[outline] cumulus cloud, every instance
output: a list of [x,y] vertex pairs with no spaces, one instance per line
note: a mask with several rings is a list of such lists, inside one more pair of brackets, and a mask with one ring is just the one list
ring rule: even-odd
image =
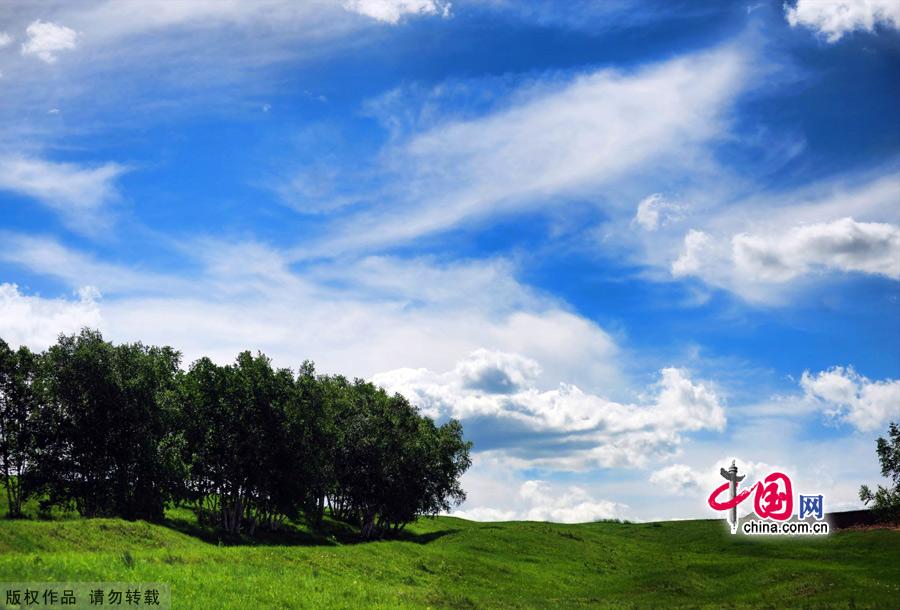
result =
[[827,415],[839,421],[846,422],[863,431],[872,431],[884,426],[889,421],[900,418],[900,380],[890,379],[879,381],[873,381],[857,373],[853,368],[836,366],[828,370],[820,372],[814,375],[807,371],[802,374],[801,383],[807,397],[823,404]]
[[446,17],[450,15],[451,3],[438,0],[347,0],[343,6],[348,10],[366,16],[379,21],[394,24],[398,23],[404,16],[427,15],[439,15]]
[[[683,433],[700,430],[724,430],[726,420],[721,398],[708,385],[693,382],[683,370],[672,368],[663,369],[649,404],[639,405],[618,403],[584,391],[572,384],[561,383],[554,389],[539,390],[535,382],[538,363],[513,354],[505,354],[481,349],[475,351],[449,371],[437,373],[424,369],[398,369],[373,376],[372,380],[392,392],[400,392],[434,418],[451,417],[473,423],[469,428],[477,436],[480,430],[492,435],[484,441],[485,448],[518,453],[525,447],[554,447],[545,453],[528,454],[527,459],[545,465],[563,469],[582,469],[590,466],[641,465],[652,455],[668,455],[678,447]],[[506,435],[493,435],[493,429],[505,430]]]
[[60,213],[69,225],[86,230],[96,227],[100,219],[97,213],[102,207],[116,200],[119,196],[115,184],[116,179],[127,170],[118,163],[107,163],[93,167],[73,163],[55,162],[18,155],[0,157],[0,190],[11,191],[36,200]]
[[667,199],[660,193],[655,193],[643,199],[638,205],[633,221],[648,231],[656,231],[660,226],[664,226],[679,219],[682,206]]
[[658,277],[697,278],[710,286],[729,291],[749,301],[772,305],[787,304],[795,292],[816,283],[832,282],[847,274],[866,274],[895,279],[900,278],[900,208],[895,204],[900,198],[900,176],[894,168],[872,170],[841,176],[780,193],[761,193],[721,205],[692,192],[696,204],[682,210],[683,218],[667,226],[661,223],[656,231],[623,231],[639,245],[638,259],[647,266],[660,271]]
[[12,43],[13,39],[12,36],[5,32],[0,31],[0,48],[5,47]]
[[101,317],[97,299],[100,295],[94,288],[87,286],[81,288],[76,299],[57,298],[45,298],[22,294],[17,285],[3,282],[0,286],[0,337],[13,346],[25,345],[36,350],[43,350],[56,341],[58,334],[76,332],[85,326],[96,327],[101,326]]
[[511,394],[524,389],[534,382],[541,369],[535,361],[515,354],[509,354],[479,349],[472,353],[470,357],[458,363],[454,373],[459,377],[463,387],[476,391],[482,391],[489,394]]
[[57,59],[57,52],[74,49],[78,38],[77,32],[65,26],[53,23],[36,20],[29,25],[26,29],[27,40],[22,44],[21,51],[23,55],[33,55],[47,63],[54,63]]
[[683,493],[700,489],[703,477],[689,466],[684,464],[673,464],[654,471],[651,475],[649,480],[652,484],[672,493]]
[[834,272],[852,272],[883,276],[892,279],[900,279],[900,227],[891,223],[875,222],[859,222],[850,217],[761,232],[743,232],[730,236],[713,236],[704,231],[692,230],[685,235],[681,253],[671,264],[672,277],[697,276],[711,283],[746,291],[756,285],[782,284],[806,275]]
[[838,42],[845,34],[860,30],[872,32],[877,25],[896,29],[900,27],[900,4],[894,0],[797,0],[796,4],[784,3],[785,15],[788,22],[792,27],[802,26],[816,31],[830,43]]
[[900,227],[888,223],[858,222],[849,217],[829,222],[795,227],[780,235],[758,235],[742,233],[732,237],[732,248],[735,265],[740,273],[755,280],[783,282],[818,269],[860,272],[900,279]]
[[474,507],[454,512],[454,516],[479,521],[507,521],[511,520],[544,521],[562,523],[581,523],[607,519],[621,518],[627,506],[612,501],[595,499],[584,489],[578,486],[558,487],[541,480],[527,480],[519,487],[517,497],[517,509],[501,509],[489,507]]

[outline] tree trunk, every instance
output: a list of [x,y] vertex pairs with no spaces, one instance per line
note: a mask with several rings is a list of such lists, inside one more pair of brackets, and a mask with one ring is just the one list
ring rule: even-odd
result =
[[15,492],[13,490],[13,485],[12,478],[6,471],[4,474],[4,482],[7,494],[8,508],[8,518],[15,518],[20,516],[20,506],[17,501]]

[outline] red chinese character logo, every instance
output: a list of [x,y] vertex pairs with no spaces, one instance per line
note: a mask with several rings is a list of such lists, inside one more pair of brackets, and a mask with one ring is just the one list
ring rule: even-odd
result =
[[[754,505],[755,511],[760,518],[769,518],[781,521],[788,520],[793,512],[793,498],[791,482],[788,476],[779,472],[774,472],[767,476],[763,481],[756,484],[756,493]],[[783,482],[783,491],[779,487],[779,481]]]
[[730,488],[732,482],[727,482],[716,488],[708,498],[708,503],[711,508],[721,511],[733,509],[749,497],[755,490],[754,505],[755,512],[759,517],[782,521],[789,519],[793,512],[793,496],[791,480],[787,475],[779,472],[774,472],[752,486],[737,493],[731,498],[719,501],[719,497]]
[[743,490],[733,498],[720,502],[716,499],[728,489],[731,483],[727,482],[715,489],[708,499],[709,506],[714,509],[722,511],[731,509],[745,500],[756,486]]

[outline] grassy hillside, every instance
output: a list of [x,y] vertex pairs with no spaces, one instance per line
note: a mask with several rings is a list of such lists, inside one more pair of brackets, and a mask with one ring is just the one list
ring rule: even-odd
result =
[[434,607],[711,607],[900,608],[900,532],[884,530],[840,532],[823,539],[750,540],[728,536],[721,522],[693,521],[640,524],[600,523],[573,525],[522,522],[475,523],[449,517],[420,521],[404,539],[352,545],[339,529],[326,537],[313,537],[296,528],[263,542],[233,541],[229,545],[197,527],[188,511],[172,511],[167,527],[112,519],[32,521],[0,521],[0,580],[169,582],[175,608]]

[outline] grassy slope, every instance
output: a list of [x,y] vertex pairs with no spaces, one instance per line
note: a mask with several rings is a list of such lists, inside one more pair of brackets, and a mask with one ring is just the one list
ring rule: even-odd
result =
[[600,523],[576,525],[536,523],[477,523],[451,518],[428,519],[412,526],[408,539],[344,545],[331,538],[310,538],[298,530],[261,544],[220,545],[197,527],[187,511],[172,511],[168,527],[112,519],[35,521],[0,521],[0,582],[17,580],[72,581],[157,581],[171,584],[174,608],[417,607],[573,607],[593,605],[613,607],[847,607],[900,608],[900,531],[839,532],[824,539],[733,539],[718,521],[692,521],[645,524]]

